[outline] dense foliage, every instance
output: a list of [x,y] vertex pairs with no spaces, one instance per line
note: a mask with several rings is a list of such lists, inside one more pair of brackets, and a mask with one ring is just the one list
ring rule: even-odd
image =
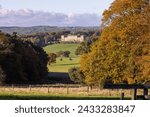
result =
[[48,58],[46,53],[44,52],[42,48],[35,45],[30,42],[24,41],[20,41],[22,40],[18,39],[16,33],[13,33],[13,35],[5,34],[1,32],[0,33],[0,82],[3,83],[23,83],[36,82],[47,76],[47,67]]
[[85,80],[87,84],[92,85],[96,84],[113,83],[126,83],[130,84],[135,83],[142,83],[150,79],[150,14],[150,7],[149,0],[115,0],[111,5],[108,10],[103,13],[103,25],[102,23],[103,28],[101,36],[97,42],[91,47],[91,52],[84,54],[81,58],[81,68],[86,78]]
[[79,45],[75,52],[76,55],[80,55],[90,52],[90,49],[93,44],[97,41],[100,35],[100,31],[96,31],[96,32],[89,36],[88,35],[88,39],[87,39],[83,42],[81,42],[80,47]]
[[81,29],[79,28],[71,29],[73,28],[67,28],[67,27],[62,30],[61,29],[60,31],[61,27],[59,27],[60,29],[55,28],[58,30],[55,31],[54,29],[52,32],[52,30],[45,32],[44,33],[41,29],[41,32],[36,32],[36,29],[34,33],[28,34],[20,35],[20,38],[23,40],[27,40],[32,42],[33,43],[43,47],[44,46],[51,44],[60,43],[61,36],[64,35],[66,36],[70,34],[79,35],[84,35],[86,37],[91,37],[93,35],[98,34],[98,31],[95,29],[86,27],[86,28],[83,29],[85,30],[81,30],[82,28]]
[[82,72],[79,67],[74,67],[72,68],[71,68],[68,70],[69,76],[72,82],[73,81],[75,83],[79,84],[83,84],[84,82],[84,76]]

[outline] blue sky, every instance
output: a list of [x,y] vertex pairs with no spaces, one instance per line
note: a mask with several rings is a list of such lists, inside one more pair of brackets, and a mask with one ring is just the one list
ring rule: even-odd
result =
[[[104,10],[107,9],[114,0],[0,0],[0,5],[1,7],[0,12],[0,16],[1,20],[0,21],[0,25],[7,26],[15,25],[20,26],[40,25],[49,25],[68,26],[87,26],[91,25],[96,26],[94,25],[99,25],[100,23],[101,16]],[[33,21],[36,19],[35,17],[39,18],[39,21]],[[26,21],[21,22],[18,20],[24,20],[22,19],[26,19]],[[57,18],[61,18],[64,20],[59,19]],[[42,20],[42,16],[43,18],[43,23]],[[39,15],[41,15],[41,19],[40,17]],[[57,20],[56,22],[53,20]],[[93,19],[93,23],[92,23],[92,19]],[[12,15],[14,14],[15,16]],[[91,22],[91,23],[87,23],[90,22]]]

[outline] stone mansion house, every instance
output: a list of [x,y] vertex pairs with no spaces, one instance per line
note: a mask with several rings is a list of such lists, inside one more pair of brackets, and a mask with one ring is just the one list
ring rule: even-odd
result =
[[67,36],[62,35],[61,38],[61,42],[83,42],[85,40],[85,36],[81,35],[71,35],[71,34]]

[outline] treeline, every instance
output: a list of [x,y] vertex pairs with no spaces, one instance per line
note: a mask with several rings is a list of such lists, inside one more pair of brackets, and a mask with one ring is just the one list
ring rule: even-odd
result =
[[34,33],[39,33],[43,32],[41,33],[50,32],[58,32],[69,31],[77,33],[76,32],[92,31],[96,31],[100,29],[100,27],[65,27],[49,26],[33,26],[31,27],[0,27],[0,31],[1,29],[2,31],[3,32],[11,34],[14,32],[16,32],[20,35],[30,35]]
[[27,40],[33,42],[31,43],[38,44],[36,45],[43,47],[41,46],[46,46],[48,44],[58,43],[60,41],[61,35],[66,35],[70,34],[83,35],[88,37],[94,34],[95,33],[99,33],[100,27],[57,27],[53,26],[55,27],[47,26],[34,26],[32,27],[0,27],[0,31],[1,30],[6,33],[11,34],[14,32],[17,32],[20,38],[24,39],[22,40]]
[[47,64],[49,59],[48,56],[42,48],[37,46],[32,43],[28,41],[23,41],[19,38],[17,37],[16,33],[14,33],[11,35],[0,32],[0,83],[3,84],[8,83],[6,84],[13,83],[35,83],[42,80],[43,78],[47,77]]
[[20,37],[22,40],[26,40],[30,41],[35,44],[38,44],[36,45],[43,47],[41,46],[45,46],[49,44],[60,43],[61,36],[64,35],[66,36],[70,34],[79,35],[84,35],[87,39],[87,40],[94,35],[100,35],[100,34],[99,30],[95,31],[97,30],[89,30],[91,31],[87,30],[83,30],[85,31],[74,31],[76,32],[68,31],[52,32],[43,32],[35,33],[28,35],[20,35]]

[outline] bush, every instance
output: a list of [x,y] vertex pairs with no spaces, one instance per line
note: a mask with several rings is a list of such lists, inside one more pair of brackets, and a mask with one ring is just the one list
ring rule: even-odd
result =
[[49,53],[48,55],[49,59],[48,64],[50,65],[52,63],[56,63],[56,61],[57,55],[54,53]]
[[63,56],[65,57],[69,57],[71,52],[69,51],[64,51]]
[[73,81],[75,83],[80,84],[84,83],[84,76],[82,72],[79,67],[73,67],[75,68],[71,68],[68,70],[69,76],[72,82]]

